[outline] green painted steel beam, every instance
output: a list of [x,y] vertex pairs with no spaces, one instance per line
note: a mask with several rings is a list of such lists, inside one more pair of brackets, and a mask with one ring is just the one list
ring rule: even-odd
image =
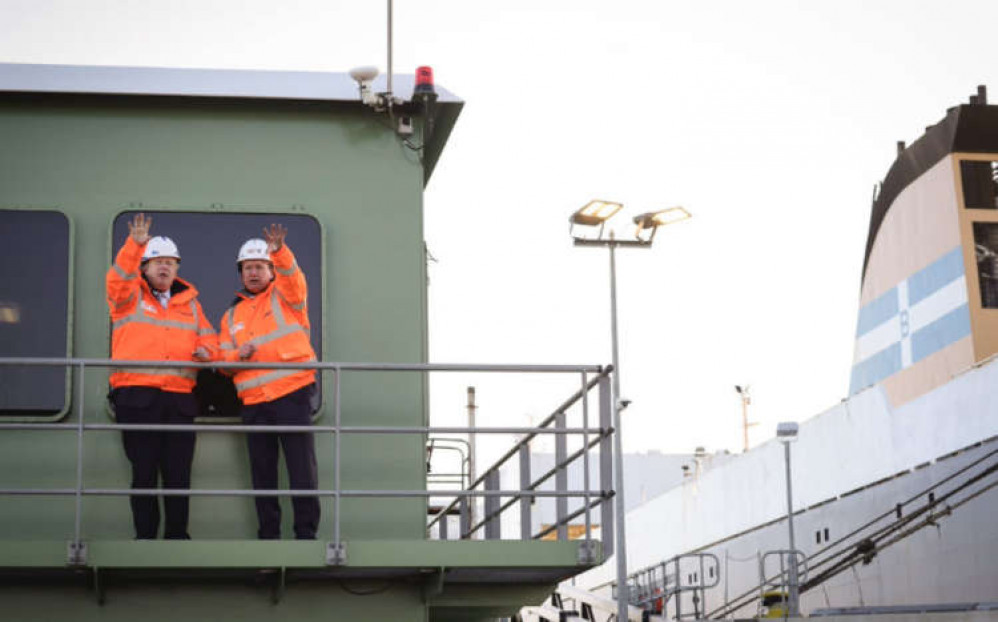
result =
[[[347,542],[347,564],[339,567],[347,571],[357,569],[405,569],[434,571],[438,569],[563,569],[569,573],[587,565],[579,563],[579,541],[457,541],[369,540]],[[98,540],[87,542],[86,566],[104,568],[201,568],[205,569],[285,567],[292,568],[333,568],[326,564],[326,543],[322,541],[197,540],[185,541],[143,540]],[[0,568],[61,568],[67,565],[67,541],[5,541],[0,543]]]
[[379,540],[379,541],[347,542],[349,565],[365,567],[408,567],[453,568],[457,567],[474,568],[488,567],[493,568],[578,567],[579,541],[433,541]]

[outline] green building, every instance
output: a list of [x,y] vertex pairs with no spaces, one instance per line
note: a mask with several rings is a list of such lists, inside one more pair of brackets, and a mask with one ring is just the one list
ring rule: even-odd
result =
[[[413,77],[396,77],[392,110],[362,103],[356,84],[345,74],[0,64],[0,236],[4,275],[0,282],[0,596],[9,619],[136,620],[472,620],[511,616],[521,604],[541,601],[557,581],[600,563],[610,548],[599,541],[566,539],[568,522],[602,523],[600,538],[609,543],[609,383],[600,367],[537,370],[581,374],[590,387],[557,409],[573,415],[587,408],[586,447],[600,445],[597,458],[601,478],[558,510],[562,523],[546,530],[562,538],[542,541],[530,525],[529,504],[498,490],[548,490],[566,500],[563,470],[500,484],[499,470],[482,469],[477,497],[456,495],[441,504],[427,481],[428,399],[426,272],[422,194],[464,105],[447,91],[413,95]],[[103,277],[127,235],[126,223],[137,211],[153,216],[153,233],[176,239],[184,256],[179,275],[195,283],[206,312],[215,328],[239,285],[234,259],[240,243],[271,222],[282,222],[308,282],[313,346],[323,366],[314,415],[323,517],[318,541],[258,541],[245,444],[234,404],[219,379],[203,369],[199,391],[202,413],[193,470],[190,541],[134,541],[128,505],[129,469],[107,398],[110,329]],[[473,498],[483,498],[487,519],[471,536]],[[522,528],[517,535],[501,534],[502,512]],[[523,459],[525,445],[512,449],[505,466]],[[290,534],[290,505],[284,497],[284,534]],[[550,426],[567,424],[552,412]]]

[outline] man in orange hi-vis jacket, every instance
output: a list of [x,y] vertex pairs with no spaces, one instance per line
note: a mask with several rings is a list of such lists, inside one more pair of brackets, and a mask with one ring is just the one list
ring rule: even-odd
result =
[[[116,360],[173,361],[210,361],[217,356],[217,336],[197,300],[197,290],[189,283],[177,277],[181,255],[170,238],[149,236],[152,219],[138,213],[128,225],[130,234],[106,276],[107,297],[112,321],[112,358]],[[112,370],[110,380],[116,419],[121,424],[191,424],[199,409],[192,393],[195,384],[196,368],[123,367]],[[132,489],[158,489],[160,477],[164,488],[189,489],[195,444],[195,432],[141,431],[123,431],[123,444],[132,468]],[[158,496],[136,495],[130,499],[137,539],[156,539],[159,530],[160,514]],[[188,526],[189,501],[187,496],[165,496],[163,503],[165,512],[164,539],[189,539]]]
[[[237,302],[222,316],[220,344],[222,356],[226,361],[275,362],[287,363],[316,361],[310,342],[306,280],[285,240],[287,228],[274,224],[264,230],[265,239],[250,239],[238,250],[237,263],[244,290],[238,294]],[[233,369],[233,381],[242,404],[241,417],[246,425],[309,425],[311,421],[311,397],[315,390],[315,370],[273,369]],[[247,437],[253,486],[258,490],[276,490],[278,486],[278,446],[283,447],[291,488],[297,490],[315,490],[318,484],[314,439],[311,433],[251,433]],[[295,538],[314,540],[319,523],[320,505],[317,497],[297,496],[292,498]],[[259,525],[258,538],[263,539],[280,539],[281,510],[276,496],[262,496],[255,499]]]

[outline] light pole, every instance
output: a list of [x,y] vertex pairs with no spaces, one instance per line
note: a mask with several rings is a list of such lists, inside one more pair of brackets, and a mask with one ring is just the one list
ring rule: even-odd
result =
[[784,422],[777,425],[777,438],[784,446],[786,477],[787,507],[789,536],[788,575],[788,617],[799,617],[799,591],[797,553],[794,534],[792,500],[792,491],[790,446],[792,442],[796,441],[799,427],[796,422]]
[[[616,270],[615,255],[617,247],[650,247],[658,227],[690,218],[690,214],[682,207],[674,207],[638,215],[632,220],[637,227],[634,240],[620,240],[612,229],[604,236],[606,222],[624,207],[621,203],[593,200],[570,216],[572,238],[576,246],[595,246],[607,248],[609,252],[610,272],[611,340],[613,373],[614,477],[616,528],[614,536],[616,560],[617,590],[617,621],[627,622],[629,604],[627,578],[624,488],[621,413],[630,402],[621,398],[617,318]],[[596,237],[577,237],[573,232],[576,225],[599,228]]]

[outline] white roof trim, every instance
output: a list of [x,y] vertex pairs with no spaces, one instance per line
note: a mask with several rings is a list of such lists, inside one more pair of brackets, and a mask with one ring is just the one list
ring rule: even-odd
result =
[[[27,92],[249,98],[307,100],[359,101],[358,85],[345,73],[320,72],[103,66],[91,66],[0,63],[0,92]],[[414,75],[394,75],[393,86],[395,96],[410,100],[413,91]],[[437,86],[438,103],[461,103],[460,98]],[[374,81],[373,90],[380,93],[387,87],[384,75]]]

